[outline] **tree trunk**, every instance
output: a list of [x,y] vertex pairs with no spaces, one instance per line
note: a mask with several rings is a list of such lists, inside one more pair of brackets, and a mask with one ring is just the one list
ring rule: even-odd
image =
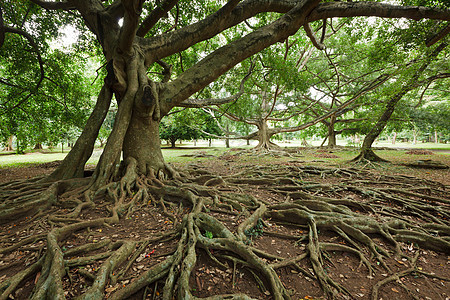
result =
[[42,150],[43,148],[43,147],[41,143],[36,143],[34,149],[35,150]]
[[434,131],[434,136],[435,138],[434,137],[435,143],[439,143],[437,130]]
[[176,139],[172,138],[171,137],[170,142],[171,148],[176,148]]
[[384,161],[383,159],[377,156],[373,152],[371,148],[373,143],[385,127],[391,116],[394,111],[396,105],[401,98],[407,93],[417,87],[417,80],[427,67],[433,58],[437,56],[441,50],[445,48],[446,44],[441,44],[431,53],[427,57],[425,61],[417,70],[411,77],[409,81],[395,94],[387,101],[386,108],[384,112],[380,117],[375,125],[371,130],[366,136],[363,143],[360,154],[352,160],[355,161],[365,159],[372,161]]
[[336,133],[334,129],[336,119],[335,115],[334,115],[330,117],[330,121],[327,125],[328,131],[328,147],[332,148],[336,147]]
[[413,144],[415,145],[417,142],[417,132],[414,128],[413,133]]
[[[124,140],[123,147],[123,160],[126,161],[130,158],[134,158],[137,161],[138,173],[150,176],[157,174],[160,170],[164,170],[165,165],[160,145],[161,145],[159,134],[159,121],[155,121],[151,118],[143,118],[134,113],[133,115]],[[176,139],[171,139],[171,144],[174,149],[176,140]]]
[[[225,139],[226,148],[230,148],[230,141],[229,139]],[[227,137],[229,136],[228,131],[229,133],[229,124],[227,124],[226,129],[226,137]]]
[[360,154],[352,160],[355,161],[365,159],[372,161],[386,161],[379,157],[374,153],[372,149],[372,145],[376,139],[380,134],[385,127],[391,116],[394,110],[397,103],[403,96],[408,91],[404,90],[402,92],[398,93],[391,98],[388,102],[385,110],[382,116],[378,120],[375,126],[371,130],[365,137],[362,145]]
[[258,130],[257,137],[258,141],[258,145],[254,148],[260,150],[271,150],[279,148],[279,146],[274,143],[270,141],[272,134],[271,134],[267,124],[266,120],[261,120],[257,125]]
[[392,140],[392,144],[395,145],[396,141],[396,138],[397,134],[395,131],[393,134]]
[[74,146],[65,158],[61,164],[47,179],[51,181],[56,180],[75,178],[84,176],[84,168],[87,161],[90,157],[93,151],[96,139],[101,126],[107,114],[110,104],[112,96],[112,91],[104,85],[101,90],[96,104],[93,111],[88,119],[81,135],[77,140]]
[[9,136],[7,141],[7,145],[5,149],[5,151],[13,151],[13,140],[14,136],[10,135],[12,136]]

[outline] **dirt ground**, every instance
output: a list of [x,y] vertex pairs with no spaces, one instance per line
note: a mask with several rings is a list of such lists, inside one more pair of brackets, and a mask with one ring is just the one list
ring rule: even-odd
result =
[[[450,299],[450,253],[422,249],[413,243],[405,242],[401,244],[403,256],[390,256],[384,260],[389,270],[382,267],[366,249],[360,249],[370,260],[374,272],[368,270],[355,253],[331,249],[323,252],[324,271],[333,281],[344,287],[352,296],[340,294],[337,299],[444,299]],[[154,203],[149,202],[142,205],[117,224],[73,234],[62,242],[61,249],[68,253],[68,271],[63,280],[66,297],[70,299],[80,295],[91,284],[90,280],[108,256],[99,249],[90,253],[92,260],[82,265],[76,263],[78,255],[69,251],[87,243],[107,243],[125,239],[138,241],[174,229],[173,220]],[[242,292],[255,299],[272,299],[266,283],[242,264],[221,259],[215,261],[207,251],[199,251],[197,261],[190,279],[192,294],[199,297]],[[45,234],[54,226],[43,218],[24,218],[0,225],[0,283],[35,262],[46,247]],[[364,170],[358,178],[338,176],[338,172],[305,172],[302,181],[321,185],[346,184],[359,187],[386,188],[397,187],[383,177],[389,175],[409,183],[405,185],[415,189],[421,178],[420,184],[427,182],[430,189],[438,188],[448,191],[450,180],[449,170],[415,169],[399,165],[394,166],[361,164],[356,166]],[[217,176],[230,177],[229,182],[233,182],[233,175],[245,173],[249,168],[267,172],[306,166],[299,158],[273,158],[245,157],[231,152],[216,158],[198,158],[189,165],[177,164],[177,168],[205,169]],[[284,225],[267,218],[249,236],[249,246],[283,259],[295,258],[304,254],[306,245],[302,240],[306,229],[301,226]],[[138,276],[162,261],[176,250],[178,240],[171,238],[140,244],[140,253],[129,265],[122,267],[119,282],[109,282],[106,288],[106,297],[132,282]],[[291,266],[279,268],[275,271],[293,299],[327,299],[315,277],[311,263],[307,260],[299,260],[297,269]],[[247,193],[270,204],[283,203],[286,199],[282,194],[275,192],[276,186],[265,186],[249,181],[245,183],[239,183],[238,187],[228,187],[235,192]],[[0,168],[0,183],[48,174],[57,166],[57,162],[18,168]],[[218,209],[211,208],[210,214],[221,221],[233,232],[244,219],[243,215],[233,211],[226,213]],[[127,299],[161,299],[165,280],[160,279]],[[27,280],[8,299],[27,299],[41,273],[37,273]],[[79,218],[86,220],[108,215],[106,199],[100,199],[95,208],[83,211]],[[311,192],[315,195],[332,194],[363,202],[368,201],[365,196],[345,188],[332,193],[323,188]],[[324,243],[330,242],[346,245],[346,241],[328,231],[320,232],[320,241]],[[317,152],[318,162],[313,163],[317,168],[337,168],[332,162],[323,162],[319,158],[334,158],[329,154]],[[5,249],[32,235],[37,237],[34,242],[10,251]],[[382,236],[373,235],[373,239],[378,245],[386,248],[390,252],[394,250]],[[181,214],[189,208],[167,207],[173,214]],[[52,213],[64,214],[68,210],[62,207],[54,207]],[[414,258],[418,258],[413,271],[410,271]],[[449,206],[447,201],[445,214],[450,214]],[[379,288],[376,298],[374,298],[374,287]],[[443,198],[450,201],[448,192]],[[211,253],[219,257],[224,253]],[[227,191],[227,186],[222,186],[222,191]]]

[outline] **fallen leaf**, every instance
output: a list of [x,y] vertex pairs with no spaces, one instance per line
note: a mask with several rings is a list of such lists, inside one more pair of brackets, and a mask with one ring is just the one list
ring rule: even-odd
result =
[[397,289],[393,288],[391,288],[391,290],[397,293],[399,293],[399,291]]
[[36,275],[35,280],[34,284],[35,283],[36,284],[41,274],[39,271]]

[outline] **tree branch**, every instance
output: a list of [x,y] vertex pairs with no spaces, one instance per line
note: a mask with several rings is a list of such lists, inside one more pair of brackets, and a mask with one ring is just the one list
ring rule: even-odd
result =
[[61,10],[59,9],[66,10],[72,10],[76,8],[74,3],[75,1],[74,0],[70,0],[59,2],[51,2],[40,0],[29,0],[35,4],[40,6],[45,9],[50,10]]
[[5,39],[5,32],[4,23],[2,7],[0,5],[0,48],[2,47]]
[[242,95],[244,91],[245,82],[249,79],[253,71],[255,64],[251,63],[249,70],[245,77],[241,80],[240,87],[240,91],[234,95],[228,97],[222,98],[195,99],[188,99],[182,102],[177,106],[181,107],[192,108],[201,108],[206,106],[210,106],[214,105],[218,106],[238,100]]
[[223,139],[244,139],[246,140],[255,139],[258,133],[257,131],[249,134],[245,136],[238,136],[235,133],[229,133],[237,136],[231,137],[227,136],[221,136],[209,133],[203,130],[196,128],[198,130],[204,134],[214,138]]
[[238,40],[225,45],[206,57],[181,75],[175,80],[167,84],[167,88],[164,91],[163,99],[171,99],[167,104],[167,112],[172,107],[177,105],[186,99],[191,95],[207,85],[238,63],[267,47],[277,42],[285,40],[289,36],[295,33],[303,24],[308,13],[317,5],[320,0],[304,0],[293,9],[272,23],[257,30]]
[[368,119],[366,118],[357,118],[353,119],[340,119],[335,121],[335,123],[350,123],[364,121]]
[[[146,39],[141,41],[141,46],[145,49],[147,61],[151,62],[182,51],[199,42],[208,39],[229,28],[236,25],[257,14],[264,12],[271,12],[286,13],[296,6],[300,2],[292,0],[277,1],[273,0],[245,0],[234,8],[229,15],[218,15],[217,12],[194,24],[179,29],[170,33]],[[367,2],[333,2],[320,4],[307,16],[307,22],[336,17],[372,16],[388,18],[399,18],[403,17],[417,20],[424,18],[443,20],[450,20],[450,10],[441,10],[432,8],[413,6],[399,6],[381,3]],[[298,22],[294,17],[291,21]]]
[[143,4],[146,0],[122,0],[122,4],[125,10],[124,15],[124,19],[122,28],[120,34],[119,40],[118,47],[122,53],[130,53],[136,34],[137,29],[139,24],[139,20],[142,9]]
[[[325,48],[325,46],[321,40],[318,40],[311,28],[310,23],[307,23],[303,25],[305,31],[307,35],[310,39],[312,43],[316,48],[320,50],[324,50]],[[322,36],[323,38],[323,35]]]
[[234,121],[241,122],[251,125],[257,126],[257,120],[247,119],[242,118],[235,115],[227,111],[223,112],[216,108],[212,107],[208,107],[208,109],[221,113],[222,115]]
[[430,39],[426,41],[426,46],[429,47],[430,47],[446,36],[446,35],[450,33],[450,24],[449,24],[437,34]]
[[337,108],[333,109],[319,117],[319,116],[312,121],[305,123],[301,125],[297,126],[282,128],[277,128],[271,129],[275,134],[285,132],[292,132],[301,130],[309,127],[329,118],[329,117],[342,111],[356,100],[363,95],[376,88],[382,84],[387,81],[390,76],[386,75],[382,75],[373,81],[365,88],[361,90],[352,98],[346,101],[341,105]]
[[285,0],[281,1],[271,0],[247,0],[242,2],[235,0],[229,2],[219,10],[198,22],[165,34],[144,39],[140,41],[143,50],[145,51],[147,60],[150,62],[161,59],[168,56],[182,51],[197,43],[213,37],[219,33],[246,20],[262,12],[275,12],[286,13],[299,3],[295,0]]
[[369,16],[388,18],[406,18],[416,20],[425,19],[450,20],[450,10],[430,8],[429,7],[409,6],[401,6],[375,2],[344,2],[338,1],[336,2],[329,2],[321,4],[309,14],[307,21],[310,22],[327,18],[344,17]]
[[164,83],[169,82],[170,80],[173,68],[173,65],[171,65],[161,60],[158,60],[157,63],[164,69],[163,73],[162,73],[164,77],[162,81]]
[[153,10],[149,15],[141,24],[138,29],[136,35],[140,37],[144,37],[153,27],[162,17],[176,5],[179,1],[180,0],[166,0],[162,2],[161,6],[158,7]]
[[270,117],[266,119],[272,121],[277,122],[281,122],[286,121],[292,118],[305,112],[320,101],[320,99],[311,103],[305,108],[301,110],[300,111],[290,115],[290,116],[283,118],[276,118]]

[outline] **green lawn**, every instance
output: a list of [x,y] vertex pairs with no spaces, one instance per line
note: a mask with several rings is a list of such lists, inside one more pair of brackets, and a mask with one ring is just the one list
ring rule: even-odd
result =
[[[194,148],[192,144],[177,145],[175,149],[163,147],[162,151],[166,161],[173,163],[185,163],[209,158],[195,157],[189,157],[183,156],[198,153],[203,153],[211,155],[218,156],[230,149],[224,148],[223,143],[218,147],[216,146],[220,143],[215,143],[214,147],[207,147],[201,144]],[[62,153],[60,152],[45,150],[45,153],[39,152],[34,152],[21,155],[14,154],[4,155],[0,155],[0,168],[4,167],[23,166],[33,164],[39,164],[63,159],[67,155],[69,148]],[[339,156],[339,159],[319,158],[313,155],[317,149],[314,148],[302,151],[305,158],[299,158],[300,160],[311,161],[317,160],[328,161],[340,164],[350,160],[358,154],[358,148],[335,151],[335,154]],[[449,152],[439,152],[439,154],[450,155],[450,144],[421,143],[414,145],[407,143],[397,143],[393,145],[389,143],[377,143],[375,147],[413,148],[444,150],[449,150]],[[398,160],[404,157],[406,158],[405,151],[392,149],[394,150],[381,150],[375,151],[382,157],[389,160]],[[98,162],[102,149],[96,149],[87,164],[95,165]],[[283,147],[293,147],[300,146],[295,143],[278,143]],[[243,145],[238,148],[251,148],[252,146]],[[247,159],[255,159],[251,157]]]
[[[33,164],[38,164],[60,160],[64,159],[68,152],[63,153],[59,152],[33,152],[21,155],[17,154],[0,155],[0,168],[5,167],[18,167]],[[182,147],[174,149],[166,148],[162,149],[164,157],[167,162],[183,163],[186,162],[193,161],[193,157],[185,157],[182,155],[187,155],[201,151],[216,156],[227,150],[225,147],[219,148],[221,147],[202,148],[194,149],[190,148],[184,149]],[[102,149],[96,149],[87,164],[95,165],[98,161],[102,152]],[[197,158],[201,160],[205,158]]]

